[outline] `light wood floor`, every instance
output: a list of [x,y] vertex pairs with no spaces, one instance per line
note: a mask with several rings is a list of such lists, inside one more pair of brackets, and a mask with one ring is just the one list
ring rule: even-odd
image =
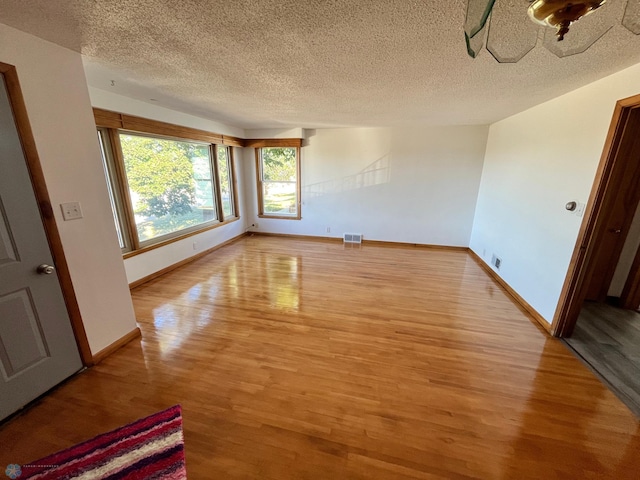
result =
[[607,382],[620,398],[636,415],[640,418],[640,313],[635,311],[622,309],[603,303],[585,302],[574,331],[571,337],[566,339],[567,344],[580,356]]
[[560,341],[545,336],[466,252],[380,247],[345,248],[341,244],[251,236],[134,290],[133,298],[143,337],[66,383],[21,416],[0,428],[0,464],[27,462],[179,402],[184,410],[187,468],[191,479],[372,479],[485,478],[494,479],[639,478],[640,425],[631,413]]

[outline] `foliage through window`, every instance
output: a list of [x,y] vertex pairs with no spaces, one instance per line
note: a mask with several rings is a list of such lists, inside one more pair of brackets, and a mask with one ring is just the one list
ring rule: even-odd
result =
[[120,140],[138,237],[141,243],[165,235],[217,219],[213,188],[212,164],[208,145],[184,141],[179,141],[120,133]]
[[[233,187],[232,154],[229,147],[220,145],[184,139],[169,138],[115,129],[98,128],[99,136],[109,188],[109,193],[121,247],[124,252],[143,248],[161,242],[212,227],[236,216]],[[215,169],[214,152],[218,155],[216,173]]]
[[263,147],[258,150],[258,163],[259,205],[260,215],[267,216],[300,219],[299,163],[297,147]]
[[230,147],[219,145],[217,149],[218,172],[220,184],[220,188],[223,214],[225,218],[235,216],[235,204],[233,196],[233,191],[231,177],[232,168],[231,163],[231,154]]

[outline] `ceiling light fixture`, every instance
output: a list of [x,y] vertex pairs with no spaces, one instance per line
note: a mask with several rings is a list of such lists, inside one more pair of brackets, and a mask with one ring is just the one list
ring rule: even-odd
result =
[[[467,0],[467,10],[464,28],[468,54],[474,59],[484,46],[499,63],[515,63],[536,46],[540,37],[544,46],[559,57],[564,57],[584,52],[615,25],[621,24],[631,32],[640,36],[640,0],[623,0],[609,2],[602,0]],[[540,36],[540,24],[554,29],[545,28]],[[589,15],[597,10],[596,15]]]
[[534,0],[528,8],[528,16],[535,22],[545,26],[556,28],[557,32],[558,41],[564,40],[564,36],[567,34],[572,23],[593,12],[604,4],[607,0],[574,1],[576,0]]

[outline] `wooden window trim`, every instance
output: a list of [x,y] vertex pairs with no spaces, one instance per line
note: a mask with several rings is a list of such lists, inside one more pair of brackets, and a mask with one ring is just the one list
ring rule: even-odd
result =
[[224,214],[222,202],[222,189],[220,188],[219,169],[219,162],[217,148],[214,148],[216,156],[216,169],[218,185],[218,194],[220,217],[224,219],[239,218],[240,216],[238,208],[237,193],[237,183],[233,147],[226,145],[218,145],[220,146],[227,147],[227,157],[230,180],[230,185],[232,189],[231,196],[232,199],[233,215],[228,217]]
[[109,128],[108,132],[112,153],[114,157],[115,170],[117,175],[117,182],[121,198],[124,205],[124,211],[118,213],[124,216],[124,221],[128,228],[128,232],[123,232],[128,234],[131,249],[128,253],[140,249],[140,245],[134,216],[132,215],[133,207],[129,193],[129,188],[128,181],[124,167],[124,159],[121,146],[119,139],[119,134],[117,130]]
[[[260,141],[260,147],[255,147],[256,180],[258,204],[258,217],[268,219],[293,220],[302,220],[301,209],[301,150],[300,146],[303,139],[283,139],[286,140],[294,140],[299,141],[297,145],[284,145],[277,139],[271,140],[265,139]],[[296,148],[296,177],[297,213],[295,216],[275,215],[264,214],[264,204],[262,178],[261,157],[260,152],[262,148],[268,148],[271,147],[289,147]]]
[[225,220],[225,218],[222,206],[222,201],[220,179],[219,170],[218,153],[217,144],[211,144],[210,147],[212,177],[212,180],[216,186],[214,194],[215,198],[215,204],[217,217],[221,222]]
[[222,136],[222,145],[233,147],[245,147],[245,144],[246,140],[241,138],[223,135]]
[[[244,140],[242,139],[171,124],[101,109],[93,108],[94,117],[97,127],[106,129],[115,165],[116,181],[124,208],[118,213],[124,217],[123,221],[128,228],[127,236],[131,246],[131,250],[123,253],[123,260],[149,251],[216,228],[231,223],[240,219],[240,215],[237,201],[237,181],[232,146],[244,146]],[[182,233],[176,232],[169,237],[150,244],[142,245],[139,239],[129,191],[128,181],[124,167],[125,164],[119,137],[120,133],[143,134],[159,137],[166,137],[180,141],[182,140],[208,143],[211,157],[212,183],[218,221],[213,220],[204,224],[199,228],[195,228]],[[222,205],[218,166],[217,151],[217,145],[229,146],[232,181],[234,209],[234,216],[225,218]]]
[[239,207],[237,181],[235,163],[234,149],[232,145],[229,148],[229,154],[230,168],[232,176],[233,188],[233,194],[234,214],[236,218],[240,218],[240,211]]
[[185,233],[181,235],[177,236],[149,245],[140,248],[123,254],[123,259],[127,259],[147,252],[185,239],[207,231],[215,229],[234,222],[240,220],[240,217],[232,217],[227,220],[209,225],[203,228]]
[[244,146],[248,148],[255,148],[257,149],[265,147],[294,147],[298,149],[302,147],[302,138],[286,138],[284,139],[249,139],[245,140]]
[[238,137],[229,136],[198,129],[173,124],[131,115],[124,114],[94,107],[93,110],[94,117],[97,127],[130,130],[137,132],[201,141],[213,144],[243,147],[245,146],[245,140]]

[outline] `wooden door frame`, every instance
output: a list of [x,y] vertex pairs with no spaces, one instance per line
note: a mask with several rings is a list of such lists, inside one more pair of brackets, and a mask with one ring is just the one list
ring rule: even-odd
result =
[[37,151],[18,77],[16,67],[12,65],[0,62],[0,72],[4,77],[10,103],[16,127],[22,147],[27,167],[40,213],[42,222],[55,264],[58,277],[76,341],[82,362],[86,367],[94,364],[89,344],[72,282],[61,239],[57,227],[43,172]]
[[576,243],[551,327],[551,335],[559,337],[565,337],[570,336],[576,323],[585,298],[592,265],[598,244],[604,233],[607,219],[611,212],[613,206],[611,201],[605,206],[605,195],[610,188],[618,188],[612,182],[613,171],[626,161],[617,155],[623,139],[626,126],[633,111],[640,108],[640,94],[617,101],[598,169],[595,178],[592,190],[585,211],[585,218],[581,225]]

